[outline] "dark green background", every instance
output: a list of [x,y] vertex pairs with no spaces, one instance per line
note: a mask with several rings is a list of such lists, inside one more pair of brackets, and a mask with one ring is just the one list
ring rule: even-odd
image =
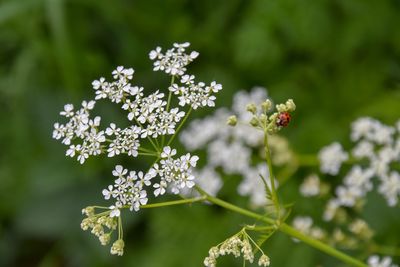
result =
[[[133,266],[146,267],[201,266],[209,248],[240,229],[240,223],[251,221],[214,207],[196,205],[149,210],[127,216],[125,230],[127,241],[124,257],[112,257],[91,234],[80,231],[81,208],[91,204],[103,203],[100,191],[112,178],[110,173],[115,163],[121,161],[132,168],[145,166],[148,162],[140,160],[93,158],[82,166],[74,160],[65,158],[64,146],[51,139],[52,128],[64,103],[79,104],[82,99],[92,98],[91,81],[101,76],[110,77],[109,73],[118,65],[132,66],[136,71],[135,81],[151,91],[155,88],[165,88],[169,78],[161,73],[153,73],[147,53],[157,45],[167,48],[174,42],[190,41],[200,56],[189,69],[203,81],[217,80],[225,86],[218,96],[217,106],[231,105],[231,96],[239,89],[249,89],[255,85],[266,86],[274,100],[279,101],[294,98],[298,107],[292,124],[284,133],[289,139],[294,150],[300,153],[315,153],[322,146],[338,139],[348,145],[349,123],[359,116],[370,115],[392,125],[400,114],[400,0],[261,0],[147,1],[57,0],[2,0],[0,4],[0,266]],[[340,266],[339,262],[302,244],[294,244],[288,237],[278,234],[263,247],[272,259],[272,266],[281,267]],[[385,209],[383,199],[372,196],[363,216],[378,230],[378,240],[383,243],[399,244],[399,209]],[[286,187],[290,200],[296,200],[298,184],[305,172],[294,177]],[[99,111],[109,120],[122,116],[117,107],[103,104]],[[236,203],[245,203],[235,193],[225,189],[222,197]],[[218,266],[241,266],[241,260],[226,258]],[[302,203],[298,210],[305,214],[310,213],[313,203]],[[205,108],[194,116],[203,116],[213,111]],[[229,179],[226,186],[233,189],[235,184]]]

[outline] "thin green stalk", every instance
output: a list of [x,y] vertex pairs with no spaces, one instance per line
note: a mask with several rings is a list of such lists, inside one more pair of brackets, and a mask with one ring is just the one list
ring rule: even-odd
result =
[[157,153],[153,153],[139,152],[138,155],[149,156],[158,157],[158,154]]
[[[169,90],[168,97],[166,109],[167,112],[169,112],[170,108],[172,95],[172,91]],[[163,135],[161,141],[162,147],[164,147],[165,141],[165,135]],[[171,86],[172,86],[174,82],[175,78],[174,74],[171,79],[170,87]]]
[[312,238],[308,236],[293,228],[285,223],[284,223],[280,225],[279,230],[284,233],[293,237],[321,251],[325,252],[325,253],[334,257],[352,266],[359,267],[368,267],[366,264],[346,254],[341,252],[318,240]]
[[164,202],[143,205],[139,208],[155,208],[168,206],[185,204],[198,202],[206,200],[206,198],[205,196],[201,196],[201,197],[192,198],[188,199],[179,200]]
[[376,253],[393,256],[397,256],[396,257],[400,256],[400,248],[387,246],[377,245],[379,244],[373,244],[372,246],[371,244],[370,250],[371,252]]
[[[159,151],[159,148],[154,142],[150,136],[147,136],[147,138],[152,145],[155,150],[158,151]],[[143,129],[143,125],[135,118],[134,117],[135,122]]]
[[[167,103],[166,111],[169,112],[171,101],[172,96],[172,92],[169,90],[168,98]],[[171,79],[170,87],[171,86],[174,84],[175,76],[173,75]]]
[[253,212],[239,207],[220,199],[212,196],[208,194],[203,190],[200,187],[196,186],[196,190],[201,194],[205,196],[207,200],[217,205],[240,214],[242,214],[248,217],[254,218],[254,219],[263,221],[269,224],[274,225],[276,224],[275,220]]
[[177,134],[185,123],[190,114],[192,110],[192,107],[190,107],[185,116],[179,125],[174,134],[169,140],[167,144],[168,147],[172,142],[176,136]]
[[141,147],[140,148],[139,146],[138,151],[142,151],[148,153],[153,153],[157,154],[159,152],[152,150]]
[[268,140],[268,133],[266,129],[264,132],[264,139],[265,151],[265,155],[269,171],[269,174],[271,183],[271,187],[272,199],[275,205],[277,212],[277,217],[280,218],[280,206],[278,198],[276,191],[275,182],[275,177],[273,172],[273,168],[271,158],[270,150]]

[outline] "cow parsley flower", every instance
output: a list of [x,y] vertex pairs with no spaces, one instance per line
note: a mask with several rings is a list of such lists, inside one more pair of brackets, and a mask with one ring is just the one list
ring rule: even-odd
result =
[[[350,154],[355,163],[343,179],[343,183],[335,189],[336,197],[329,202],[324,215],[324,220],[332,220],[336,209],[341,206],[350,207],[354,207],[364,199],[367,193],[374,189],[374,179],[377,179],[377,191],[386,199],[388,206],[394,206],[398,203],[398,199],[400,195],[400,175],[398,171],[392,167],[400,162],[400,132],[397,126],[392,127],[384,124],[377,120],[367,117],[362,117],[353,122],[351,126],[351,140],[356,143]],[[321,171],[333,175],[338,175],[341,163],[349,158],[349,154],[343,150],[342,146],[338,142],[322,149],[319,155],[321,162]]]
[[[66,151],[67,156],[76,158],[82,164],[91,156],[99,155],[106,152],[109,157],[125,154],[134,157],[138,156],[141,143],[141,139],[148,138],[156,139],[160,136],[173,135],[176,131],[177,126],[185,116],[185,112],[176,107],[170,107],[165,95],[158,90],[146,96],[144,88],[132,84],[134,72],[133,68],[126,68],[119,65],[112,73],[113,81],[108,81],[103,77],[93,81],[92,86],[95,92],[95,100],[83,101],[81,109],[75,110],[73,104],[66,104],[60,114],[68,119],[65,124],[59,123],[54,124],[53,137],[69,147]],[[185,53],[186,48],[191,44],[187,43],[179,44],[175,43],[173,48],[163,54],[160,47],[150,53],[150,58],[156,61],[154,71],[161,70],[169,74],[180,78],[181,85],[173,84],[169,89],[171,93],[176,95],[180,106],[190,105],[194,109],[202,107],[215,105],[216,93],[222,89],[221,85],[214,81],[207,85],[203,82],[195,82],[195,77],[186,73],[186,66],[198,56],[198,52]],[[96,101],[104,99],[120,105],[122,109],[126,111],[128,120],[134,123],[123,130],[112,123],[104,130],[100,129],[101,117],[97,116],[93,118],[89,115],[95,107]],[[174,91],[175,86],[180,89]]]
[[349,156],[348,155],[343,149],[341,145],[339,143],[335,142],[335,143],[325,147],[319,152],[318,157],[321,163],[321,172],[328,174],[334,175],[338,174],[339,171],[341,166],[344,161],[348,160]]
[[320,181],[319,177],[315,174],[312,174],[307,177],[301,185],[300,188],[300,192],[303,196],[308,197],[316,196],[320,194]]
[[392,264],[392,259],[389,257],[388,256],[384,257],[381,259],[380,258],[378,255],[373,255],[368,258],[368,266],[373,267],[398,267],[398,265],[394,264]]
[[187,188],[191,188],[195,185],[194,178],[195,178],[192,172],[192,168],[195,167],[199,158],[196,156],[191,156],[190,153],[184,155],[179,158],[175,159],[172,157],[176,154],[176,150],[166,146],[161,154],[161,159],[160,164],[156,163],[153,166],[149,171],[152,175],[157,175],[161,178],[159,182],[156,183],[152,186],[155,188],[154,193],[155,196],[163,195],[166,191],[165,189],[169,186],[172,193],[179,194],[181,189]]
[[157,46],[155,50],[150,51],[149,58],[154,61],[154,66],[153,71],[162,71],[170,75],[177,76],[181,76],[185,74],[186,70],[186,66],[198,57],[199,53],[195,51],[190,52],[190,54],[185,53],[187,48],[190,46],[190,42],[180,43],[173,43],[174,48],[169,49],[164,53],[162,52],[162,48]]
[[[154,61],[154,71],[162,71],[172,76],[172,81],[177,81],[166,88],[168,96],[159,89],[149,93],[142,87],[134,84],[133,80],[135,72],[133,68],[119,66],[111,72],[111,81],[102,76],[91,83],[94,91],[94,100],[83,101],[77,110],[73,104],[66,104],[60,113],[65,119],[65,123],[54,123],[53,138],[59,140],[67,147],[65,156],[74,157],[82,164],[90,157],[102,154],[113,157],[123,154],[134,158],[142,155],[156,157],[154,163],[145,171],[129,170],[118,164],[112,172],[115,181],[102,190],[102,194],[105,200],[112,200],[112,204],[106,207],[95,206],[85,208],[82,213],[86,215],[81,224],[82,230],[89,230],[98,237],[101,244],[105,245],[110,242],[112,232],[118,230],[118,237],[111,247],[111,254],[123,255],[124,245],[122,233],[121,212],[128,207],[131,211],[139,211],[142,206],[147,204],[151,195],[157,197],[169,192],[177,194],[190,190],[195,184],[194,168],[199,160],[198,156],[187,153],[176,157],[177,151],[170,146],[177,132],[181,127],[189,114],[183,111],[181,107],[188,105],[188,110],[215,105],[216,95],[223,87],[215,81],[208,84],[195,80],[195,76],[187,73],[187,65],[199,56],[198,52],[186,52],[190,44],[186,42],[181,44],[175,43],[172,48],[164,51],[159,47],[149,53],[150,59]],[[94,108],[100,100],[106,100],[118,105],[126,114],[128,124],[125,128],[112,122],[104,128],[101,127],[101,117],[92,115]],[[199,183],[210,182],[209,190],[216,193],[222,185],[222,181],[216,173],[211,169],[199,173],[205,175],[214,174]],[[166,136],[170,136],[169,140],[165,143]],[[152,148],[146,147],[150,143]],[[102,212],[96,213],[99,208]]]

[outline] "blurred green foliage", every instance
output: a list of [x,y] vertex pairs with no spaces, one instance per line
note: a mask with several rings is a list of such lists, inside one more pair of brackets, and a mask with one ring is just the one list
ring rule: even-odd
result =
[[[154,72],[146,54],[157,45],[167,48],[174,42],[191,41],[193,48],[202,54],[190,69],[205,81],[215,79],[225,86],[218,99],[218,106],[230,105],[232,96],[239,89],[250,89],[254,84],[268,87],[269,93],[277,101],[295,98],[298,108],[290,128],[284,131],[297,153],[316,153],[320,147],[335,140],[346,142],[351,121],[360,116],[371,115],[387,123],[393,123],[400,115],[400,0],[0,0],[0,266],[201,266],[209,248],[237,231],[242,222],[253,222],[213,206],[172,207],[126,215],[126,256],[118,258],[109,255],[90,234],[80,231],[81,207],[101,202],[101,188],[109,182],[113,163],[123,160],[133,168],[149,164],[144,161],[127,161],[127,159],[92,159],[82,167],[75,161],[64,157],[64,147],[51,139],[53,123],[59,119],[58,113],[65,102],[77,103],[92,97],[91,80],[109,74],[118,65],[132,66],[136,70],[136,81],[147,89],[164,88],[169,78]],[[340,266],[340,263],[304,245],[296,244],[279,233],[265,245],[265,250],[272,257],[272,266]],[[400,221],[398,210],[380,208],[384,201],[372,195],[365,216],[377,230],[380,243],[398,243]],[[304,172],[293,178],[283,190],[290,201],[296,201],[297,187]],[[112,106],[103,107],[101,111],[108,118],[118,117],[119,110]],[[245,201],[226,189],[222,197],[244,205]],[[241,266],[241,260],[223,259],[221,266]],[[298,204],[300,211],[311,215],[312,203]],[[210,109],[199,112],[198,117],[213,111]]]

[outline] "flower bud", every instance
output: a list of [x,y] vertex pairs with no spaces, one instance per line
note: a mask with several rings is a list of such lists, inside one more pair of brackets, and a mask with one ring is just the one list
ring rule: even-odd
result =
[[118,239],[118,240],[114,242],[112,246],[110,251],[111,253],[111,254],[115,255],[122,256],[124,251],[123,252],[124,246],[124,241],[122,239]]
[[265,125],[267,123],[268,119],[268,118],[265,114],[261,114],[259,117],[259,119],[261,123],[261,124]]
[[246,106],[246,110],[252,113],[252,114],[256,114],[257,112],[257,108],[255,104],[254,103],[250,103],[252,104],[249,104]]
[[292,99],[288,99],[290,100],[287,100],[286,105],[287,111],[289,112],[293,112],[296,108],[296,106]]
[[106,233],[104,234],[99,236],[99,240],[102,245],[107,245],[110,241],[111,235],[110,233]]
[[264,101],[261,105],[262,108],[264,112],[268,112],[270,109],[272,105],[272,102],[268,99]]
[[287,108],[285,104],[278,104],[277,106],[276,104],[276,109],[279,113],[284,112],[288,111],[287,110]]
[[259,126],[259,122],[257,118],[257,117],[254,116],[250,121],[250,125],[254,126],[255,127]]
[[237,117],[233,115],[231,116],[227,119],[227,124],[230,126],[236,126],[237,122]]
[[269,266],[270,264],[270,259],[267,255],[263,254],[259,259],[258,264],[260,266]]

